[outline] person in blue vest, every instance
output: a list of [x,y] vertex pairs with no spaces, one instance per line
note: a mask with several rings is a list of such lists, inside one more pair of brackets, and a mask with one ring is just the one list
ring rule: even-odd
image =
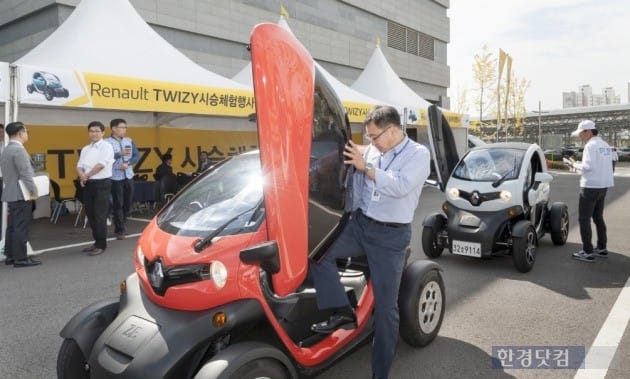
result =
[[132,139],[126,136],[127,128],[128,128],[125,119],[117,118],[110,121],[111,136],[106,139],[113,147],[115,160],[112,167],[112,183],[111,187],[112,203],[112,209],[116,238],[120,240],[124,239],[127,233],[126,228],[126,222],[130,212],[132,204],[134,187],[134,176],[133,165],[137,163],[140,157],[139,152]]

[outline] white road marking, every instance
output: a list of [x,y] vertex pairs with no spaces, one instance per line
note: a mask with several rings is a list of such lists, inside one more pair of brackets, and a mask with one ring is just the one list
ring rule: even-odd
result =
[[[53,247],[39,250],[34,250],[31,255],[38,255],[47,252],[60,250],[87,245],[94,244],[93,240],[88,242],[84,242]],[[132,234],[125,236],[129,238],[140,236],[142,234],[140,233],[134,233],[136,234]],[[108,238],[107,241],[113,241],[117,239],[113,236],[112,238]]]
[[630,276],[621,291],[606,320],[600,330],[585,358],[584,368],[579,369],[574,378],[577,379],[604,379],[610,367],[622,337],[630,319]]

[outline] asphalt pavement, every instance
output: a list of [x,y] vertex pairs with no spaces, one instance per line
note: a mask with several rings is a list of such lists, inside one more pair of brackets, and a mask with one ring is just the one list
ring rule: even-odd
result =
[[[439,378],[574,378],[579,370],[533,368],[523,369],[493,368],[493,347],[505,346],[530,347],[577,347],[587,351],[609,325],[607,320],[630,276],[630,216],[630,167],[624,166],[617,169],[616,186],[608,192],[605,216],[608,228],[610,258],[590,264],[571,259],[571,253],[581,248],[577,223],[578,175],[555,171],[551,189],[552,201],[563,201],[569,205],[571,227],[567,245],[557,247],[552,244],[549,235],[541,240],[534,269],[525,275],[516,271],[509,257],[482,260],[452,255],[447,251],[437,260],[443,270],[446,287],[446,312],[439,336],[428,346],[421,349],[412,348],[400,341],[391,375],[392,379]],[[59,331],[74,314],[93,301],[118,295],[118,283],[133,271],[132,256],[137,234],[141,232],[151,214],[137,214],[130,226],[130,236],[123,241],[111,240],[105,253],[95,257],[85,256],[80,249],[91,242],[90,229],[73,228],[74,217],[67,215],[55,226],[45,219],[36,220],[31,230],[31,245],[44,264],[31,268],[14,268],[0,264],[0,378],[54,378],[57,352],[62,342]],[[368,378],[370,374],[370,347],[368,343],[319,375],[318,379],[355,377]],[[621,337],[614,359],[603,377],[613,379],[630,378],[630,336],[627,323],[630,306],[621,311],[627,322],[613,326]],[[411,259],[425,259],[420,246],[421,221],[426,215],[439,209],[444,199],[443,194],[432,188],[425,188],[415,219]]]

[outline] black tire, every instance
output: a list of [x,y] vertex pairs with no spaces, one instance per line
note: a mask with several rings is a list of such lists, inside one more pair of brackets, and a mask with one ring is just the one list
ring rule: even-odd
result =
[[53,91],[49,89],[47,89],[44,91],[44,95],[47,101],[52,101],[54,97]]
[[254,341],[242,342],[232,345],[221,351],[207,361],[203,365],[195,375],[193,379],[293,379],[298,377],[297,373],[290,360],[282,351],[268,344]]
[[31,94],[34,92],[34,88],[32,84],[28,84],[27,87],[27,91],[30,95]]
[[89,379],[89,368],[86,360],[76,341],[72,339],[64,339],[59,351],[57,359],[57,375],[58,379]]
[[444,246],[439,243],[438,238],[438,232],[442,230],[446,224],[446,219],[444,215],[436,213],[426,217],[422,225],[424,225],[422,233],[422,247],[426,256],[430,258],[437,258],[443,253]]
[[443,250],[442,246],[438,245],[437,236],[433,231],[433,228],[425,226],[422,232],[422,245],[424,253],[427,257],[432,258],[437,258],[442,255]]
[[289,379],[289,375],[283,365],[277,361],[272,359],[257,359],[246,364],[234,372],[228,379]]
[[69,97],[69,93],[68,89],[65,89],[65,87],[62,91],[62,96],[65,98]]
[[551,208],[549,219],[550,231],[551,239],[554,244],[559,246],[565,244],[568,238],[569,228],[569,217],[568,208],[566,204],[562,203],[554,203]]
[[515,226],[514,230],[519,226],[526,229],[522,236],[512,236],[512,255],[514,264],[518,271],[525,273],[530,271],[535,263],[537,242],[536,231],[529,221],[520,221]]
[[444,283],[439,271],[434,269],[427,272],[414,288],[408,301],[399,302],[400,322],[399,334],[404,341],[411,346],[418,347],[422,347],[427,345],[434,340],[440,329],[444,314],[445,308],[445,298]]

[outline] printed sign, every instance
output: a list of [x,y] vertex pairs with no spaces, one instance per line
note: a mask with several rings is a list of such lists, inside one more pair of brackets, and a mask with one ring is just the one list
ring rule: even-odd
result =
[[254,94],[251,90],[200,86],[189,84],[168,82],[146,79],[126,77],[60,69],[20,66],[18,91],[20,103],[73,107],[179,113],[245,117],[255,112]]

